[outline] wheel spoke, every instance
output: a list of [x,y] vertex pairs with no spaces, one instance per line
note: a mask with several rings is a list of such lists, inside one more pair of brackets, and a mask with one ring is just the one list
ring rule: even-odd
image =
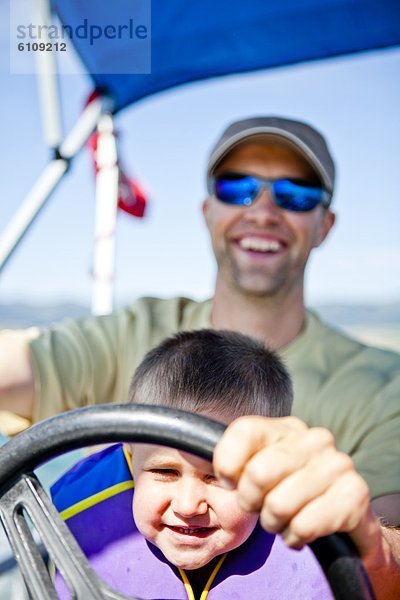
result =
[[125,598],[107,587],[92,570],[79,546],[34,475],[23,474],[0,500],[0,515],[4,528],[30,594],[34,600],[57,600],[57,594],[42,556],[41,544],[35,540],[28,522],[28,518],[33,524],[46,551],[70,589],[74,599],[85,600],[121,599]]

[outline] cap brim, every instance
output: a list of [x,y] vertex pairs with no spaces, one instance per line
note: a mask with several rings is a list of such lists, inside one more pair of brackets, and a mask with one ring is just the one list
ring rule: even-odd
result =
[[297,136],[289,132],[276,127],[269,127],[264,126],[260,127],[253,127],[242,131],[232,136],[225,142],[221,143],[218,147],[212,154],[209,160],[207,171],[207,181],[215,169],[225,156],[234,148],[245,141],[248,141],[255,137],[261,137],[268,140],[274,140],[287,142],[295,150],[306,160],[315,171],[320,178],[325,188],[331,193],[333,193],[333,184],[328,174],[320,161],[314,152]]

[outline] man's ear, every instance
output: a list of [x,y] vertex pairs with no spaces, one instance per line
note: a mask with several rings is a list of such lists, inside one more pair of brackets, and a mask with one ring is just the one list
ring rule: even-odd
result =
[[314,247],[319,247],[326,238],[334,225],[336,220],[336,214],[329,209],[324,209],[324,213],[323,215],[315,245]]
[[202,207],[202,211],[205,221],[207,227],[210,228],[210,199],[208,196],[203,202]]

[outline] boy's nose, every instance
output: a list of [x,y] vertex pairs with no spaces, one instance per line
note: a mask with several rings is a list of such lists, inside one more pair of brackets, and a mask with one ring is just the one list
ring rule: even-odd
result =
[[206,513],[208,509],[208,504],[205,495],[204,485],[201,482],[187,481],[182,480],[177,488],[176,494],[172,500],[171,506],[175,513],[177,513],[186,518]]

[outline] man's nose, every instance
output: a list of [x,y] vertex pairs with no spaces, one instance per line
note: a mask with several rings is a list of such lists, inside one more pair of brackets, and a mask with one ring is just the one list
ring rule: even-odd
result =
[[206,513],[208,509],[208,505],[206,497],[205,483],[190,478],[186,479],[182,478],[176,490],[176,494],[171,503],[173,511],[186,518]]
[[282,217],[282,209],[279,208],[273,199],[270,190],[263,188],[255,200],[244,212],[246,220],[262,225],[269,223],[279,222]]

